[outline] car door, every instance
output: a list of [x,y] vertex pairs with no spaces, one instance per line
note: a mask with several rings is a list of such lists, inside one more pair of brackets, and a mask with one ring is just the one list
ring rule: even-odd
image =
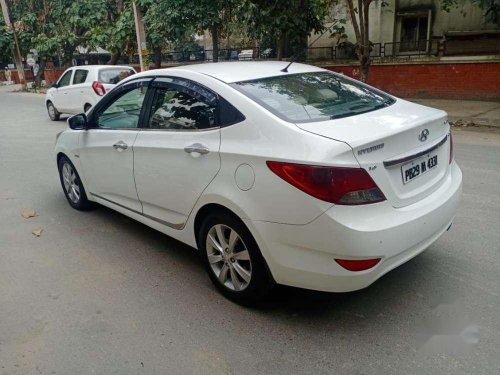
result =
[[53,98],[54,104],[56,108],[59,112],[65,113],[69,112],[68,90],[71,84],[74,70],[69,68],[60,78],[57,84],[56,92]]
[[75,68],[71,83],[71,85],[66,88],[67,93],[66,98],[68,102],[68,112],[76,114],[84,112],[84,106],[85,102],[84,97],[84,89],[85,83],[89,73],[89,70],[85,68]]
[[143,214],[175,229],[181,229],[200,195],[216,175],[220,167],[219,149],[220,145],[220,130],[217,118],[217,96],[208,90],[190,81],[166,78],[159,78],[152,83],[151,106],[148,112],[146,127],[138,136],[134,145],[134,174],[139,198],[143,206]]
[[89,193],[108,202],[142,213],[142,207],[138,199],[134,180],[133,167],[134,153],[133,146],[141,127],[145,100],[148,86],[151,79],[142,79],[130,82],[118,88],[97,105],[90,115],[89,119],[90,129],[81,133],[79,142],[80,146],[79,154]]

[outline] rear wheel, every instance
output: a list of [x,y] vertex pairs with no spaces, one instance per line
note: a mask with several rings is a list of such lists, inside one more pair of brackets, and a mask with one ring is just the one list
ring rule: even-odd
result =
[[47,104],[47,109],[49,117],[52,121],[59,121],[60,117],[60,114],[55,107],[53,103],[49,101]]
[[58,168],[62,187],[69,204],[74,208],[78,210],[88,210],[93,208],[93,204],[87,198],[86,193],[80,178],[74,166],[66,156],[62,156],[58,163]]
[[248,305],[259,301],[268,296],[275,283],[270,276],[263,257],[252,235],[243,223],[232,215],[223,212],[213,214],[206,218],[201,227],[198,239],[201,255],[210,278],[219,291],[228,298],[238,303]]

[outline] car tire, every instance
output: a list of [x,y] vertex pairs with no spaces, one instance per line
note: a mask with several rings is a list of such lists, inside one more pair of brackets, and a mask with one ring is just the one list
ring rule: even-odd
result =
[[71,206],[75,209],[83,211],[94,208],[94,204],[88,200],[86,193],[80,178],[72,162],[66,156],[62,156],[59,160],[58,165],[58,169],[62,188],[67,200]]
[[92,107],[92,105],[87,103],[86,105],[85,103],[84,109],[84,113],[87,113]]
[[47,101],[47,109],[49,117],[52,121],[59,121],[60,117],[60,114],[55,107],[53,103],[49,101],[48,103]]
[[265,261],[255,240],[248,229],[238,217],[223,211],[212,213],[203,221],[198,236],[198,247],[201,253],[202,260],[211,280],[219,291],[230,300],[243,305],[252,305],[265,299],[274,288],[275,283],[268,269]]

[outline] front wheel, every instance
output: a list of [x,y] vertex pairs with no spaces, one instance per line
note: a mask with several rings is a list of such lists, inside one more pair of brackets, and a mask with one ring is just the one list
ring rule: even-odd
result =
[[78,210],[88,210],[93,208],[93,204],[87,198],[86,193],[80,178],[73,164],[66,156],[62,156],[58,163],[58,168],[62,187],[69,204],[74,208]]
[[59,121],[60,117],[60,113],[57,110],[52,102],[48,102],[47,105],[47,109],[49,117],[52,121]]
[[249,305],[264,299],[273,289],[274,283],[256,242],[246,226],[238,219],[224,212],[211,214],[202,224],[198,238],[199,248],[204,263],[210,278],[220,292],[228,298],[240,304]]

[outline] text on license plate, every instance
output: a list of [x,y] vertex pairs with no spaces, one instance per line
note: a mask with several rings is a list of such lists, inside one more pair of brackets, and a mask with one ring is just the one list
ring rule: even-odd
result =
[[416,159],[406,164],[401,167],[403,183],[405,184],[417,177],[424,174],[438,165],[437,155],[427,155],[427,156]]

